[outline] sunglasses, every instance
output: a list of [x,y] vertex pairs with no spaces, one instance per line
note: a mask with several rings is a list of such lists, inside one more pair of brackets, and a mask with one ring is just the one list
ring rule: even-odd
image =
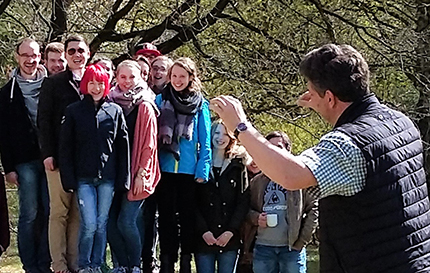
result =
[[68,55],[73,55],[77,52],[76,51],[81,54],[83,54],[85,51],[86,50],[82,48],[74,49],[76,48],[71,48],[67,50]]

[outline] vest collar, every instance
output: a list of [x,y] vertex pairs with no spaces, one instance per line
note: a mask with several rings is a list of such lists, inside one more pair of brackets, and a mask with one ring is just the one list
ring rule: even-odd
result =
[[375,104],[375,103],[379,104],[379,102],[375,95],[372,93],[373,94],[368,94],[364,96],[360,99],[354,102],[344,110],[344,111],[340,116],[337,121],[334,127],[335,128],[336,128],[344,124],[349,123],[353,121],[357,118],[371,105]]

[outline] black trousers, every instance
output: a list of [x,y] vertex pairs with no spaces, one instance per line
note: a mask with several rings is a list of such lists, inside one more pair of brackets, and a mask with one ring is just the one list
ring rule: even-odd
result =
[[194,180],[194,175],[167,173],[163,172],[159,183],[156,189],[156,195],[159,213],[159,223],[160,253],[161,256],[168,256],[176,262],[179,248],[181,248],[181,255],[193,253],[194,246],[195,214],[195,193],[196,183]]

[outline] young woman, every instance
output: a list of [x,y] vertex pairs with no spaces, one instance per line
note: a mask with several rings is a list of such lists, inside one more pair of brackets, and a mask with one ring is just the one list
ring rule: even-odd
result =
[[[244,248],[243,246],[244,257],[247,257],[248,262],[252,262],[254,272],[277,273],[288,273],[293,272],[302,273],[306,273],[306,244],[310,242],[312,234],[317,226],[318,211],[317,206],[317,200],[313,198],[304,190],[287,190],[273,181],[263,173],[261,173],[253,178],[250,184],[250,209],[247,216],[247,220],[244,229]],[[289,137],[283,132],[279,131],[275,131],[268,134],[265,138],[273,145],[290,152],[292,146]]]
[[[168,74],[170,81],[156,100],[161,112],[159,120],[159,129],[160,165],[162,172],[161,179],[156,191],[159,214],[159,225],[161,272],[174,272],[174,264],[177,259],[179,246],[181,250],[180,273],[191,273],[190,263],[193,246],[195,219],[195,188],[198,183],[203,183],[208,180],[211,161],[210,134],[210,115],[207,100],[203,98],[201,91],[201,84],[197,74],[195,63],[190,58],[180,58],[175,61]],[[180,230],[178,230],[178,221],[179,220]]]
[[[143,226],[141,230],[143,231],[142,238],[142,267],[143,273],[150,273],[157,272],[157,262],[156,247],[158,240],[158,234],[156,220],[156,211],[157,207],[155,195],[150,195],[145,201],[142,212],[143,221],[140,221],[138,217],[138,222],[143,222]],[[167,78],[168,71],[174,62],[168,56],[159,56],[152,60],[148,83],[154,92],[158,94],[164,89],[168,82],[168,76]]]
[[96,272],[101,272],[100,267],[104,260],[106,245],[106,227],[110,208],[115,188],[127,188],[129,184],[129,147],[125,121],[122,109],[118,105],[106,101],[106,97],[109,91],[109,77],[104,68],[98,65],[89,65],[86,70],[80,85],[81,91],[85,96],[83,100],[72,104],[66,108],[64,121],[61,129],[60,144],[60,171],[62,184],[66,191],[77,191],[78,200],[81,219],[80,226],[79,255],[79,273]]
[[124,112],[130,139],[130,146],[132,151],[131,172],[131,186],[128,192],[116,191],[109,216],[108,238],[112,251],[117,263],[113,271],[115,273],[125,272],[140,273],[140,259],[142,247],[140,235],[137,223],[137,218],[144,199],[153,193],[160,178],[160,171],[158,162],[157,141],[157,121],[158,109],[154,102],[155,96],[152,91],[141,77],[141,68],[136,61],[126,60],[118,65],[116,74],[117,84],[112,90],[110,96],[110,100],[121,106]]
[[248,159],[244,148],[237,145],[237,141],[232,132],[228,132],[221,121],[217,120],[212,125],[212,152],[213,156],[212,167],[208,183],[197,185],[196,194],[197,199],[196,236],[196,243],[195,260],[198,273],[215,273],[216,262],[217,263],[218,273],[230,273],[234,272],[239,249],[241,245],[239,231],[243,220],[244,220],[249,208],[249,192],[245,191],[247,186],[246,165]]

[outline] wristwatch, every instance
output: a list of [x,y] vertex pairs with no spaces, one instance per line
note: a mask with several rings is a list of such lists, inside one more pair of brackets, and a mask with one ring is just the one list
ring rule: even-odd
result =
[[242,132],[246,131],[248,128],[245,122],[240,122],[237,126],[234,132],[234,135],[237,140],[239,135]]

